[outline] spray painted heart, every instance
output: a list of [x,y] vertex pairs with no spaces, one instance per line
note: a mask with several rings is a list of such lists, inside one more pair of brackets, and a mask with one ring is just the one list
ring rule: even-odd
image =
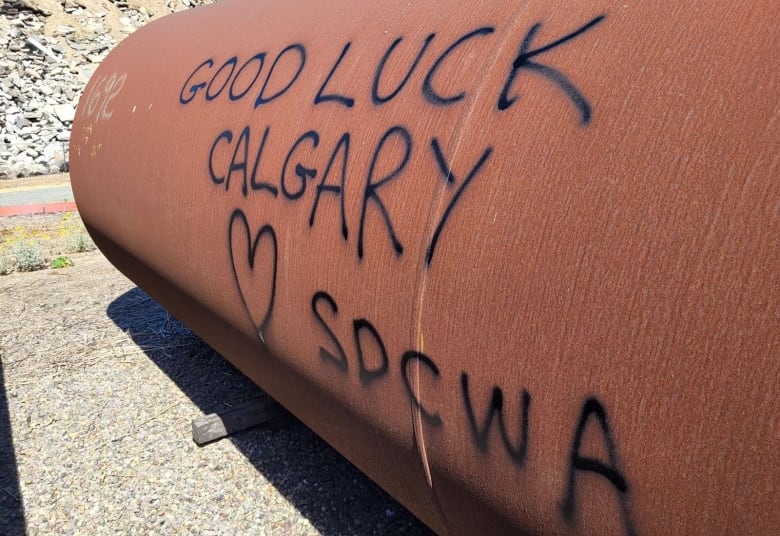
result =
[[229,247],[234,278],[244,307],[253,324],[260,341],[265,344],[264,335],[270,321],[274,305],[276,286],[278,251],[276,235],[272,225],[265,224],[253,237],[245,213],[240,209],[235,209],[231,216],[228,230]]

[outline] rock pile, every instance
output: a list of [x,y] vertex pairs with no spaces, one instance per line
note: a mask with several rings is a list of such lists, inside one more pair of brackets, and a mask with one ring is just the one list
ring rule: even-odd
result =
[[88,80],[107,53],[124,37],[154,18],[176,11],[213,2],[211,0],[0,0],[0,179],[5,179],[67,171],[70,130],[78,100]]

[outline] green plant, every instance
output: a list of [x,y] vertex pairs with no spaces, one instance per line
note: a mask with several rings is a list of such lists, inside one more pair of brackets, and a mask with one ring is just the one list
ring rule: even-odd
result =
[[68,257],[61,255],[52,260],[51,264],[51,268],[56,269],[60,269],[75,265]]
[[62,217],[58,231],[59,238],[67,238],[67,244],[66,248],[68,253],[81,253],[94,250],[95,246],[86,232],[81,221],[74,217],[73,213],[69,212],[65,212]]
[[11,267],[3,252],[0,252],[0,276],[4,275],[8,275],[11,271]]
[[29,272],[41,269],[45,267],[45,260],[42,251],[38,245],[26,240],[15,242],[11,245],[11,252],[16,262],[16,269],[21,272]]
[[77,253],[81,253],[91,251],[95,249],[94,244],[90,238],[86,233],[82,232],[78,232],[72,239],[71,252]]

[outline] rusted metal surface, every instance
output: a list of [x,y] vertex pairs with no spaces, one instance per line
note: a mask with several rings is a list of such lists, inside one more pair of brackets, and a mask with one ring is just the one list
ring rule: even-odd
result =
[[160,19],[129,37],[100,66],[81,99],[71,138],[72,184],[83,220],[109,259],[440,534],[557,533],[638,534],[770,534],[777,526],[780,295],[778,181],[778,3],[765,1],[739,8],[720,0],[691,7],[648,2],[476,2],[226,2]]

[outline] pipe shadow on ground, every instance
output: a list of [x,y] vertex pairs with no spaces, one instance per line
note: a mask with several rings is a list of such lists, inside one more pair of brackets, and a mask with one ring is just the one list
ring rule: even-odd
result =
[[[420,536],[433,535],[430,530],[350,463],[300,422],[293,419],[291,424],[277,429],[257,428],[237,433],[229,439],[260,473],[325,536],[402,534]],[[183,392],[205,414],[223,411],[234,405],[267,396],[263,391],[165,310],[138,287],[120,296],[109,305],[107,314]]]
[[4,380],[2,358],[2,354],[0,351],[0,533],[9,535],[22,534],[26,533],[24,510],[21,495],[18,472],[12,434],[8,401]]

